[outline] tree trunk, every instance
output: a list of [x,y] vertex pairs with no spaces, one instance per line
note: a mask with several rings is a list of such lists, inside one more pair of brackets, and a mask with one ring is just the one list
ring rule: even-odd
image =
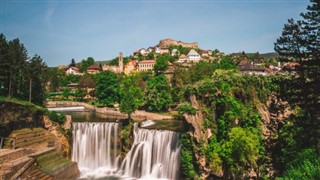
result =
[[32,78],[30,78],[29,85],[29,102],[31,102],[32,98]]
[[11,93],[12,89],[11,91],[12,87],[12,81],[10,77],[9,81],[9,85],[8,94],[10,100],[11,96]]

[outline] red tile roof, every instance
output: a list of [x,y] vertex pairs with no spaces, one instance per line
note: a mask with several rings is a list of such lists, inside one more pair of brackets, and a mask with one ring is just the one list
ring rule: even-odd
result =
[[155,63],[155,60],[142,60],[144,61],[140,61],[139,64],[146,64],[151,63]]
[[91,70],[101,70],[100,66],[95,64],[90,66],[86,69]]
[[75,67],[70,67],[71,69],[75,71],[79,71],[79,68]]
[[179,58],[180,59],[184,59],[188,57],[184,54],[181,54]]

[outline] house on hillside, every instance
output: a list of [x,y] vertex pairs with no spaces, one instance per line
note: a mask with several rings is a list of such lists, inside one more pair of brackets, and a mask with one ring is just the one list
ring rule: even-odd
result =
[[202,50],[201,53],[201,57],[208,57],[212,55],[212,51],[210,50]]
[[79,68],[72,66],[71,67],[64,69],[66,70],[66,74],[69,75],[71,74],[76,75],[81,75]]
[[200,59],[200,55],[197,53],[199,52],[197,52],[193,49],[191,49],[187,55],[187,58],[188,62],[198,62]]
[[177,62],[179,63],[183,63],[187,61],[187,56],[185,54],[181,54],[179,57],[179,58]]
[[288,71],[291,72],[289,71],[293,72],[297,70],[297,69],[300,65],[300,63],[298,62],[288,62],[284,64],[283,65],[282,70]]
[[268,75],[274,72],[272,71],[274,70],[272,70],[268,68],[264,68],[256,66],[252,63],[243,63],[245,62],[238,64],[238,69],[239,69],[241,73],[245,74],[254,75]]
[[164,47],[160,48],[162,47],[155,47],[155,53],[160,54],[166,54],[164,53],[170,54],[169,48]]
[[144,61],[140,61],[138,64],[138,71],[153,71],[154,63],[155,65],[155,60],[142,60]]
[[142,54],[140,55],[146,56],[148,53],[146,49],[143,48],[138,51]]
[[253,65],[260,67],[262,67],[263,63],[263,58],[259,59],[254,59],[253,61]]
[[103,71],[108,71],[108,70],[113,72],[116,73],[120,73],[120,70],[118,66],[103,65],[102,68]]
[[147,49],[147,53],[151,53],[156,49],[154,47],[150,47]]
[[127,76],[128,75],[131,73],[136,71],[137,66],[137,62],[134,60],[130,60],[124,67],[124,72]]
[[180,54],[180,53],[177,49],[173,49],[171,52],[171,56],[179,56]]
[[90,74],[96,74],[100,72],[102,70],[99,65],[94,64],[94,65],[89,66],[87,69],[87,73]]

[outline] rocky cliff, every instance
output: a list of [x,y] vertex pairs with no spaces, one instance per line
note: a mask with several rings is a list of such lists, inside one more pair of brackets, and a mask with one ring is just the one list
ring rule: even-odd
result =
[[42,127],[44,127],[43,116],[44,112],[43,109],[42,109],[30,104],[25,104],[7,101],[3,102],[0,102],[0,136],[6,137],[14,130],[25,128]]
[[181,45],[182,47],[189,48],[199,48],[198,45],[198,43],[196,42],[191,43],[187,43],[179,41],[174,40],[169,38],[161,40],[160,41],[158,45],[156,45],[156,47],[167,48],[170,46],[179,46]]

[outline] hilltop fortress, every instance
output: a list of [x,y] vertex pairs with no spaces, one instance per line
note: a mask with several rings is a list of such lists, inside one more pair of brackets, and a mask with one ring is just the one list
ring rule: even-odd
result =
[[198,43],[197,42],[191,43],[187,43],[179,41],[174,40],[169,38],[161,40],[160,40],[159,44],[154,47],[167,48],[170,46],[177,46],[181,45],[182,47],[191,48],[199,48],[198,45]]

